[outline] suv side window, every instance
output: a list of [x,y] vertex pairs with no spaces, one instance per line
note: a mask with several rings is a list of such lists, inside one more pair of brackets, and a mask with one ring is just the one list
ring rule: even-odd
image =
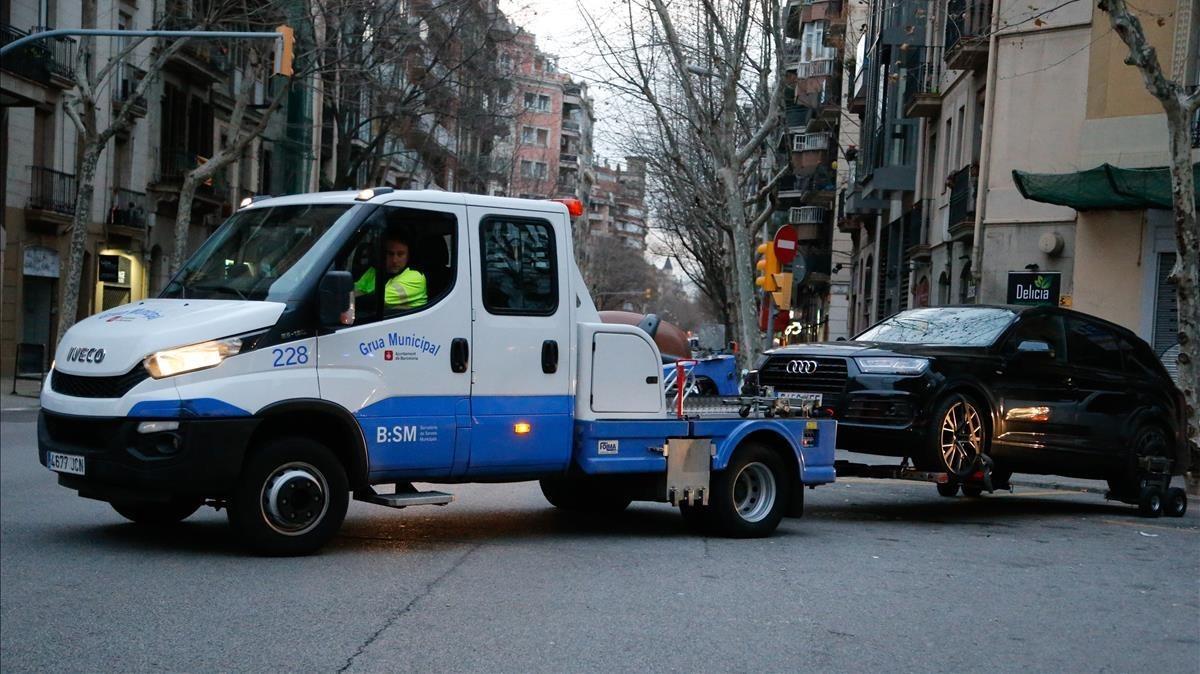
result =
[[548,221],[528,218],[488,216],[481,221],[480,228],[483,302],[488,313],[499,315],[525,315],[548,316],[556,312],[558,305],[558,295],[555,239],[553,229]]
[[1166,375],[1159,360],[1154,355],[1147,345],[1135,342],[1124,337],[1120,339],[1125,371],[1137,377],[1145,379],[1161,379]]
[[364,325],[404,314],[418,313],[436,304],[449,293],[454,284],[456,265],[457,218],[448,213],[395,206],[383,205],[373,212],[334,261],[332,269],[349,271],[355,283],[355,308],[353,325]]
[[1123,367],[1119,338],[1115,333],[1095,323],[1071,317],[1067,319],[1067,338],[1068,360],[1072,366],[1104,370],[1121,373]]
[[1005,347],[1005,354],[1015,354],[1021,342],[1030,340],[1047,342],[1054,351],[1054,361],[1060,364],[1066,364],[1066,348],[1062,316],[1053,314],[1042,314],[1019,319]]

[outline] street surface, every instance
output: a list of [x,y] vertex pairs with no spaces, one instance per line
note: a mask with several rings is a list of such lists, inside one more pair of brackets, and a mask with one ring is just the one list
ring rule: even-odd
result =
[[805,518],[785,521],[774,537],[761,540],[706,539],[688,533],[676,511],[662,504],[636,504],[622,517],[606,520],[567,516],[546,504],[535,483],[450,486],[459,499],[449,506],[392,510],[353,502],[341,533],[321,555],[290,560],[246,557],[231,541],[224,514],[205,508],[174,529],[157,531],[128,524],[105,504],[78,498],[35,461],[35,411],[3,411],[0,465],[0,670],[17,671],[587,671],[1200,671],[1200,505],[1193,499],[1185,519],[1140,519],[1129,506],[1106,503],[1099,494],[1028,487],[975,500],[940,498],[931,484],[849,479],[809,492]]

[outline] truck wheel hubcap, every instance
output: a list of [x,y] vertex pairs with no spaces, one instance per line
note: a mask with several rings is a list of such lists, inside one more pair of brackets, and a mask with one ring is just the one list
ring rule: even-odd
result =
[[747,522],[757,522],[763,520],[772,510],[776,497],[776,484],[774,476],[770,469],[762,463],[755,462],[745,465],[734,480],[734,505],[740,517]]
[[262,492],[262,508],[267,524],[277,532],[287,535],[300,535],[312,529],[322,520],[328,508],[328,485],[320,471],[309,464],[294,462],[278,467],[265,481]]

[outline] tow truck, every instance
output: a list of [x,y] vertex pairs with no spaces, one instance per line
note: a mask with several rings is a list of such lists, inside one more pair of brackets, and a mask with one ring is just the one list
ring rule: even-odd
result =
[[[827,419],[740,417],[733,411],[688,412],[677,386],[674,405],[664,391],[662,353],[644,329],[601,322],[572,252],[571,218],[582,214],[582,204],[373,187],[363,190],[247,199],[180,269],[158,297],[110,309],[79,322],[64,335],[41,393],[38,459],[77,495],[108,502],[117,513],[134,522],[165,525],[180,521],[205,505],[226,509],[233,531],[254,552],[277,555],[307,554],[324,546],[342,525],[350,498],[393,508],[451,503],[451,493],[419,490],[414,484],[537,481],[550,504],[567,510],[616,513],[634,501],[671,502],[697,528],[732,537],[769,536],[785,515],[801,515],[804,489],[834,481],[835,422]],[[399,241],[409,268],[420,273],[426,296],[395,302]]]

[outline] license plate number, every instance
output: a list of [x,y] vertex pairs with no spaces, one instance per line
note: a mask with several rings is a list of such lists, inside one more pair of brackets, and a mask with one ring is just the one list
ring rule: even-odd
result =
[[823,396],[822,394],[812,393],[788,392],[780,392],[779,397],[803,403],[810,402],[815,406],[821,405]]
[[80,475],[85,475],[85,457],[76,455],[62,454],[52,452],[48,452],[48,466],[50,470],[58,472]]

